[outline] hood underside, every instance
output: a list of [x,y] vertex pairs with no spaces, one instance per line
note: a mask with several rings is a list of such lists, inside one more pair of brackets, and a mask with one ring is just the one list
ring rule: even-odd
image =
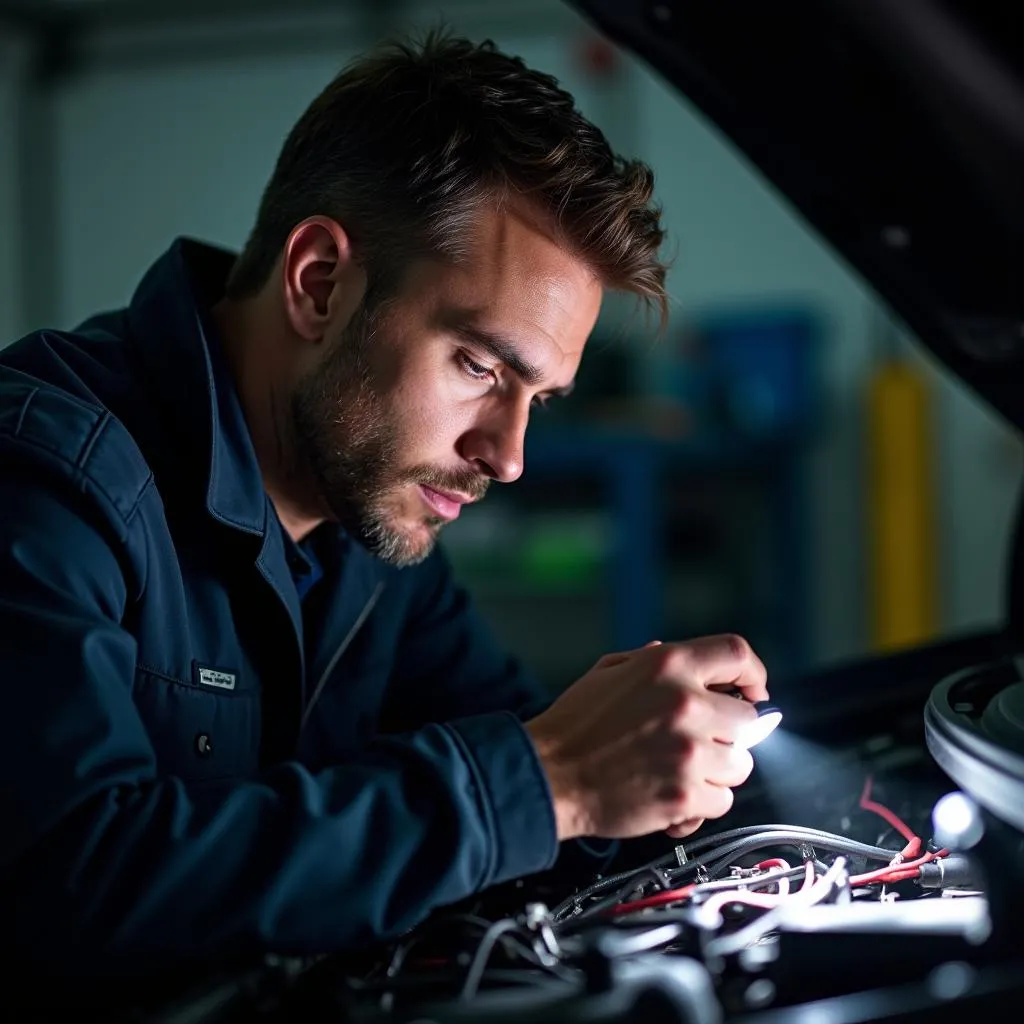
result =
[[710,0],[571,0],[605,35],[634,52],[676,86],[728,136],[840,254],[855,267],[917,335],[951,369],[1016,426],[1024,427],[1024,150],[1024,7],[1002,0]]

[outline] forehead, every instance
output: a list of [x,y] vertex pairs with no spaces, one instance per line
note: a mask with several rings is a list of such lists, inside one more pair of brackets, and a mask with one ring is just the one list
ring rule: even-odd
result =
[[475,218],[464,257],[454,264],[428,263],[416,269],[409,280],[407,295],[429,307],[430,315],[441,320],[459,318],[513,338],[521,344],[556,347],[558,361],[577,360],[599,314],[602,292],[600,281],[584,261],[565,248],[545,226],[542,219],[520,205],[509,204],[499,208],[484,208]]

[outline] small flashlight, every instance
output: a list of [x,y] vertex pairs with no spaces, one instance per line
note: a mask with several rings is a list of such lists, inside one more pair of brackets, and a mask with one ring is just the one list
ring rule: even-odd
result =
[[[757,716],[756,720],[742,727],[738,736],[737,745],[749,749],[758,744],[772,734],[781,722],[783,716],[780,708],[768,700],[751,702]],[[747,700],[742,690],[734,688],[725,692],[741,700]]]

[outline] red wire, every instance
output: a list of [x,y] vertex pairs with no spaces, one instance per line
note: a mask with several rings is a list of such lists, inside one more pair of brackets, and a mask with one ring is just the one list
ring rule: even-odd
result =
[[914,860],[894,865],[850,877],[850,885],[855,886],[868,884],[889,883],[918,877],[920,865],[948,855],[949,850],[943,849],[933,853],[928,853]]
[[913,859],[920,855],[922,844],[921,838],[915,836],[899,854],[905,860]]
[[780,858],[770,858],[753,865],[757,869],[762,869],[775,868],[788,870],[792,867],[788,862]]
[[869,799],[872,786],[872,776],[868,775],[866,779],[859,803],[860,808],[873,812],[881,817],[908,841],[908,849],[913,845],[912,852],[903,851],[903,856],[912,856],[920,850],[921,841],[909,826],[893,812],[883,805]]
[[[682,901],[688,898],[697,887],[697,883],[693,883],[678,889],[665,891],[643,898],[609,908],[608,913],[613,914],[629,913],[638,910]],[[784,868],[789,868],[788,862],[775,858],[758,863],[755,867],[762,868],[770,866]],[[813,864],[809,864],[804,883],[804,889],[813,881]]]
[[[773,868],[787,870],[791,870],[791,865],[785,860],[781,858],[770,858],[754,864],[755,869],[769,869]],[[781,896],[789,895],[790,887],[789,879],[779,879],[777,883],[777,894]]]
[[[907,844],[898,855],[900,861],[877,870],[850,877],[850,885],[885,884],[918,877],[920,865],[947,855],[949,851],[945,850],[918,856],[923,842],[904,821],[884,805],[870,799],[873,778],[870,774],[866,779],[859,801],[860,808],[878,815],[907,840]],[[662,892],[610,908],[608,913],[619,914],[681,901],[687,899],[696,887],[695,883],[681,888]],[[778,858],[771,858],[757,864],[756,868],[789,867],[788,863]],[[804,884],[805,889],[812,878],[810,873]]]
[[609,913],[613,914],[630,912],[644,908],[658,906],[683,900],[689,897],[696,888],[696,884],[691,884],[678,889],[665,891],[627,903],[618,905],[609,909]]

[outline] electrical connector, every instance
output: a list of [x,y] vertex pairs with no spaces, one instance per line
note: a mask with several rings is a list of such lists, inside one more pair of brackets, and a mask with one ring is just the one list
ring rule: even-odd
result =
[[966,854],[952,853],[947,856],[921,865],[919,871],[918,884],[924,889],[957,889],[980,890],[983,886],[979,871]]

